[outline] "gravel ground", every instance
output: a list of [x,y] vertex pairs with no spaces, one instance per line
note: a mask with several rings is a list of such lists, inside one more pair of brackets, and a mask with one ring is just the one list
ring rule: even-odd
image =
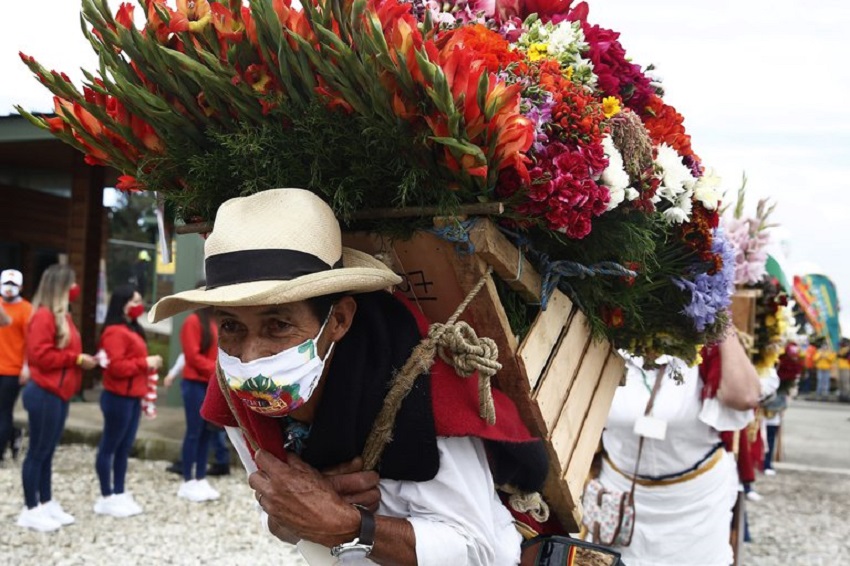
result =
[[[168,462],[131,459],[127,485],[146,512],[140,516],[122,519],[94,515],[91,507],[99,494],[93,467],[94,449],[84,445],[63,445],[58,448],[54,463],[54,495],[78,522],[55,533],[38,533],[17,527],[14,523],[21,508],[20,463],[8,463],[0,471],[0,555],[2,564],[31,565],[118,565],[151,564],[245,566],[252,565],[305,566],[295,549],[262,532],[252,493],[242,472],[209,480],[223,494],[219,501],[196,504],[175,497],[181,478],[164,470]],[[813,566],[841,563],[850,556],[850,474],[779,470],[778,476],[760,478],[755,487],[765,497],[760,503],[748,503],[750,527],[753,542],[745,545],[744,566],[804,565]]]
[[753,542],[745,545],[744,564],[748,566],[822,566],[845,563],[850,557],[850,473],[829,473],[794,471],[779,469],[776,476],[759,478],[755,486],[764,499],[757,503],[748,502],[749,525]]
[[7,462],[0,474],[0,563],[25,566],[120,565],[148,564],[245,566],[256,565],[302,566],[306,564],[294,548],[262,532],[258,515],[245,475],[238,471],[229,476],[210,478],[210,483],[223,495],[215,502],[192,503],[175,496],[181,480],[177,475],[165,472],[168,462],[131,459],[126,484],[145,511],[141,516],[119,519],[94,514],[92,507],[99,493],[94,467],[95,448],[82,445],[61,445],[57,450],[53,467],[53,495],[75,519],[76,523],[53,533],[39,533],[15,526],[15,521],[22,507],[20,463]]

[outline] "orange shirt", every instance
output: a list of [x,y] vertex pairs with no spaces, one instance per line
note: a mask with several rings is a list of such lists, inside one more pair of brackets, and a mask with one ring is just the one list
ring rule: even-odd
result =
[[2,306],[4,310],[12,320],[11,324],[0,328],[0,375],[9,376],[18,376],[22,369],[25,357],[27,330],[33,307],[29,301],[23,299],[14,303],[8,303],[3,300]]

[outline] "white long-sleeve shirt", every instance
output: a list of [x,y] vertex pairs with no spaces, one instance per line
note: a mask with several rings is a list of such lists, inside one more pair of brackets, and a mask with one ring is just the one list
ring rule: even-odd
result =
[[[421,566],[512,566],[519,563],[521,538],[513,523],[512,517],[497,496],[483,444],[480,439],[469,437],[437,437],[440,465],[437,475],[431,480],[423,482],[380,480],[381,501],[377,514],[408,519],[415,533],[417,562]],[[310,566],[320,566],[336,564],[328,548],[302,540],[297,546]],[[249,474],[257,470],[239,428],[225,427]]]

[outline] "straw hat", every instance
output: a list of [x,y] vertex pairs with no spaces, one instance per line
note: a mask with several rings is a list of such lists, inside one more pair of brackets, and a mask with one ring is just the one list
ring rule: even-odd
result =
[[207,306],[250,306],[283,304],[339,292],[362,293],[388,288],[401,282],[401,278],[378,260],[365,253],[342,247],[340,226],[330,207],[312,192],[300,189],[288,188],[263,191],[250,196],[228,200],[219,207],[213,230],[205,244],[206,287],[183,292],[162,299],[150,310],[149,319],[156,322],[184,311]]

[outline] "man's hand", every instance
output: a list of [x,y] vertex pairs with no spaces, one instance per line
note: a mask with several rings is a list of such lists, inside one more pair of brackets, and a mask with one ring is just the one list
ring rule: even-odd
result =
[[330,480],[293,454],[287,454],[287,462],[282,462],[268,452],[260,450],[254,456],[259,470],[249,476],[249,485],[257,494],[258,503],[269,514],[269,524],[273,533],[284,532],[329,547],[351,540],[359,534],[360,513],[339,495]]
[[330,482],[337,493],[346,503],[359,505],[368,509],[374,513],[377,509],[380,502],[380,492],[378,488],[379,476],[377,472],[371,471],[363,471],[363,458],[357,457],[352,460],[334,467],[323,470],[323,474]]

